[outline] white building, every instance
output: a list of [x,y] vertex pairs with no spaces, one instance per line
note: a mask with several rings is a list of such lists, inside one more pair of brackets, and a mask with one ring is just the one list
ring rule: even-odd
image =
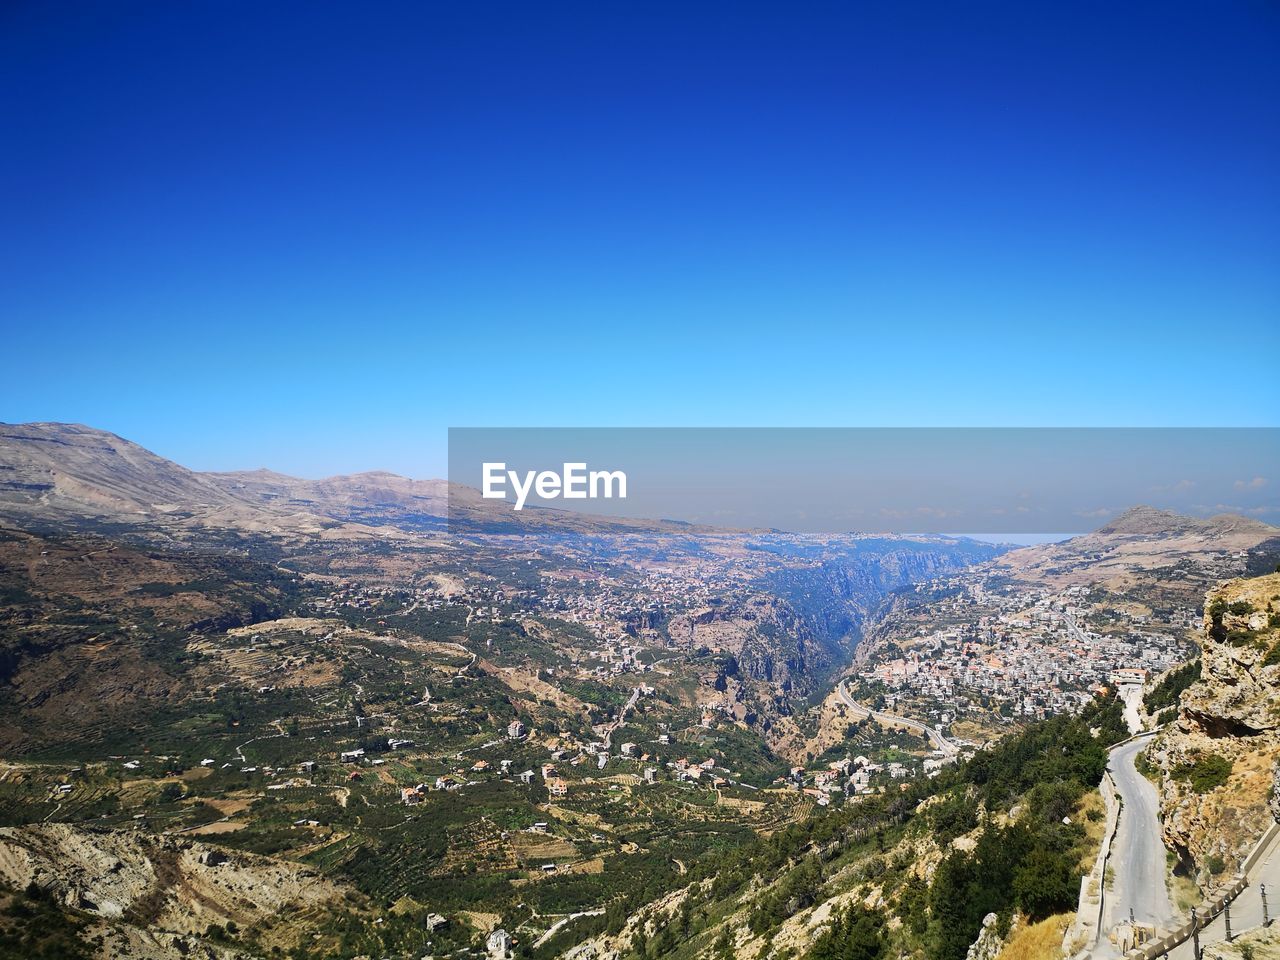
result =
[[500,928],[493,931],[487,939],[486,944],[488,955],[492,960],[506,960],[512,956],[513,939],[504,929]]

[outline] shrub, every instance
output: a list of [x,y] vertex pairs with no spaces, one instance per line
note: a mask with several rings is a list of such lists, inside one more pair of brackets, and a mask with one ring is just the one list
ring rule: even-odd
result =
[[1152,713],[1165,708],[1177,705],[1182,692],[1200,679],[1201,669],[1201,662],[1198,658],[1183,666],[1169,672],[1145,695],[1144,702],[1147,710]]
[[1192,790],[1200,794],[1207,793],[1226,783],[1233,769],[1233,763],[1220,755],[1201,755],[1192,762],[1178,765],[1172,770],[1171,775],[1174,779],[1188,782]]

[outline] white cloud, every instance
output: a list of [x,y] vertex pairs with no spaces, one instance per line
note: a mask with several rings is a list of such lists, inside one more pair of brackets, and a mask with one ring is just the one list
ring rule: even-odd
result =
[[1257,490],[1263,488],[1269,483],[1268,479],[1260,476],[1256,476],[1250,480],[1235,480],[1234,485],[1235,489],[1240,490]]

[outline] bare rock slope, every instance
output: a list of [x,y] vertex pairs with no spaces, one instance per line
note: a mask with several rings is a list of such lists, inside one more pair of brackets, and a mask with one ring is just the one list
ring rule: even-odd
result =
[[123,941],[143,935],[155,956],[181,955],[187,945],[183,938],[200,937],[213,926],[231,923],[255,933],[260,942],[290,945],[288,918],[337,904],[348,897],[343,888],[306,868],[244,853],[218,849],[182,839],[130,832],[87,829],[61,823],[0,828],[0,881],[20,889],[34,882],[67,906],[103,918]]
[[229,529],[266,534],[373,536],[373,531],[355,524],[345,524],[295,505],[265,503],[219,478],[189,470],[117,435],[75,423],[0,424],[0,524],[25,529],[82,529],[86,523],[124,527],[140,526],[197,529]]
[[1202,644],[1202,679],[1184,693],[1176,722],[1153,749],[1153,759],[1161,771],[1161,810],[1166,842],[1194,868],[1202,884],[1234,869],[1265,830],[1280,816],[1280,770],[1276,769],[1280,756],[1280,577],[1280,573],[1257,578],[1231,581],[1209,594],[1205,610]]

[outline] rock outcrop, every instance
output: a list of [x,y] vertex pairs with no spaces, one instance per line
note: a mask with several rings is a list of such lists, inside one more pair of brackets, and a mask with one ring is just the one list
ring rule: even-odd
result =
[[144,936],[162,957],[173,945],[169,940],[203,936],[211,927],[231,923],[288,946],[293,934],[282,925],[301,912],[333,908],[347,899],[346,890],[307,868],[240,852],[216,849],[196,842],[129,831],[92,829],[59,823],[0,828],[0,881],[19,890],[35,883],[66,906],[110,921],[120,937]]
[[1234,871],[1263,832],[1280,814],[1277,777],[1280,758],[1280,573],[1263,577],[1231,581],[1208,594],[1202,631],[1202,679],[1184,692],[1175,723],[1153,748],[1152,759],[1162,775],[1161,810],[1166,843],[1178,853],[1203,886]]
[[981,932],[976,940],[969,948],[965,960],[995,960],[1000,954],[1004,946],[1004,940],[999,934],[997,913],[988,913],[984,919]]

